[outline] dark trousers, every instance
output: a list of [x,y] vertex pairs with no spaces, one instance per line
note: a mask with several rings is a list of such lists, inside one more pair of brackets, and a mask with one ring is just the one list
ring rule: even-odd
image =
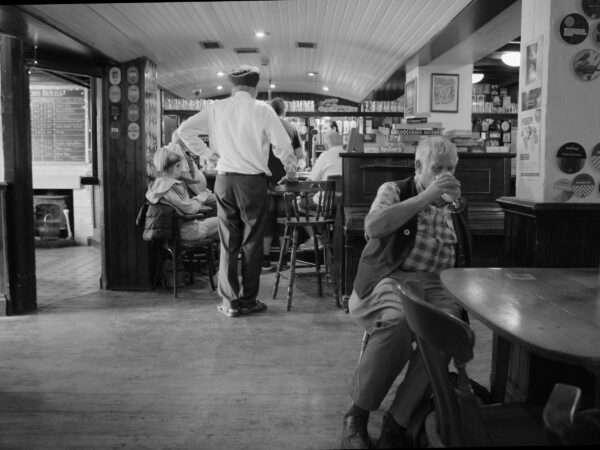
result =
[[[217,174],[214,190],[217,200],[218,227],[221,245],[220,261],[218,285],[218,293],[226,304],[238,300],[243,303],[251,303],[255,301],[259,290],[261,267],[262,262],[264,229],[266,224],[267,192],[266,179],[265,175]],[[241,289],[239,280],[238,265],[238,256],[242,249],[241,282]]]

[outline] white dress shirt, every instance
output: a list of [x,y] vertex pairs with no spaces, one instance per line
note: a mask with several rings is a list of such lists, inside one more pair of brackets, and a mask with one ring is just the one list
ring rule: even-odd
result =
[[[253,98],[248,92],[239,91],[228,98],[211,103],[208,107],[183,122],[177,130],[177,135],[192,151],[207,156],[214,152],[220,156],[216,166],[217,171],[272,175],[268,168],[269,144],[273,144],[273,153],[282,161],[287,173],[295,173],[295,165],[297,161],[292,148],[290,137],[272,107],[265,102]],[[210,150],[198,135],[209,134]]]
[[343,146],[335,146],[320,154],[315,163],[315,164],[307,178],[314,181],[327,180],[328,176],[342,175],[342,158],[338,155],[344,151]]

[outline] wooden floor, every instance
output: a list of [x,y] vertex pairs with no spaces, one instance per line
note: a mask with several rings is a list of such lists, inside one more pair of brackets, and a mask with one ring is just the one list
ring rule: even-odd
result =
[[[52,448],[287,449],[338,448],[343,415],[350,402],[346,389],[358,356],[362,332],[345,313],[335,307],[332,297],[317,298],[314,281],[300,282],[295,292],[292,312],[285,311],[284,299],[288,278],[282,280],[278,300],[270,300],[274,274],[262,275],[261,294],[270,309],[264,314],[231,320],[216,313],[217,298],[204,278],[184,290],[176,302],[168,291],[142,292],[100,291],[47,304],[35,314],[0,318],[0,448],[23,449]],[[472,325],[478,338],[476,356],[469,368],[471,377],[487,387],[491,346],[490,332],[475,320]],[[388,399],[372,416],[370,431],[376,437]]]

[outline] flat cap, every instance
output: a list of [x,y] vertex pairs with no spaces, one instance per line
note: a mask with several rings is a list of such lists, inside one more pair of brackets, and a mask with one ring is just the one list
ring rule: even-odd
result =
[[228,74],[228,79],[235,85],[241,85],[253,87],[257,86],[259,79],[259,75],[260,71],[256,66],[243,65]]

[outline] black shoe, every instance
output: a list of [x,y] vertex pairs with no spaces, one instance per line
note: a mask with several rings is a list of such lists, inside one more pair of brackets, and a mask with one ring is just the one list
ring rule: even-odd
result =
[[405,448],[412,447],[410,440],[407,435],[405,428],[400,425],[395,421],[390,413],[386,412],[383,415],[381,433],[375,448],[382,449]]
[[257,299],[255,302],[248,304],[240,304],[239,309],[239,315],[248,315],[262,312],[267,310],[267,305]]
[[367,415],[346,415],[344,420],[341,444],[341,449],[369,449],[373,448],[371,440],[368,434],[367,428],[369,416]]
[[261,269],[262,272],[264,273],[272,271],[272,266],[271,262],[270,257],[266,256],[263,258]]

